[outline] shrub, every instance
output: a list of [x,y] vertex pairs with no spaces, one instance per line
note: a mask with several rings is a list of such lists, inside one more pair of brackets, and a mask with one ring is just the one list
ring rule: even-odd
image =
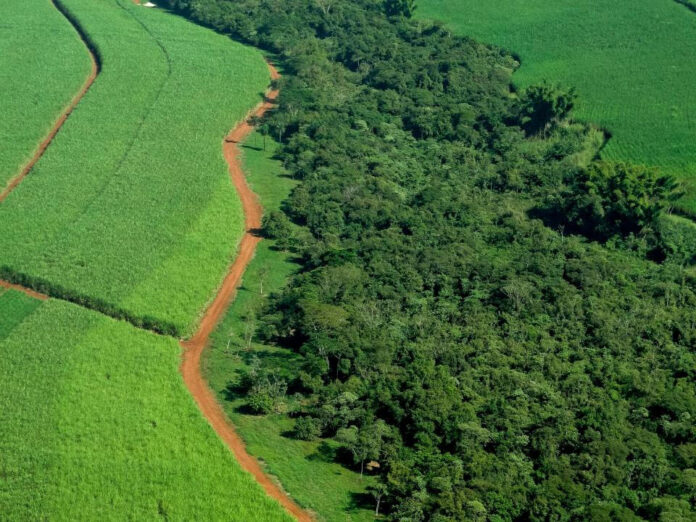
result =
[[293,432],[295,439],[311,441],[321,436],[321,429],[320,422],[316,419],[308,416],[304,416],[297,419]]

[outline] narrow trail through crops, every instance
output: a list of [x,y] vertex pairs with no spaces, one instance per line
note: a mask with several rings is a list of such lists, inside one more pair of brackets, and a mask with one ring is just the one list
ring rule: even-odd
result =
[[[185,383],[204,415],[218,434],[229,447],[244,470],[249,471],[269,495],[279,501],[287,511],[300,521],[312,521],[312,517],[295,503],[263,470],[257,460],[246,451],[245,445],[228,418],[202,375],[200,365],[201,356],[209,340],[210,336],[229,306],[241,281],[242,276],[254,253],[260,238],[256,233],[260,227],[263,210],[256,197],[247,184],[240,160],[240,151],[237,145],[254,129],[246,119],[228,134],[223,143],[223,153],[228,164],[231,178],[240,196],[245,216],[245,233],[240,244],[239,251],[211,305],[207,309],[195,334],[189,341],[180,342],[184,350],[181,371]],[[273,102],[278,94],[278,90],[272,90],[267,93],[265,101],[253,112],[254,116],[260,117],[273,106]],[[272,79],[280,78],[277,70],[269,64]]]
[[87,39],[81,28],[64,9],[59,1],[51,0],[52,6],[61,13],[75,30],[83,44],[87,50],[91,61],[91,70],[89,75],[81,88],[55,122],[46,136],[34,154],[17,175],[11,179],[7,186],[0,193],[0,202],[6,199],[11,192],[22,182],[45,152],[58,132],[69,116],[93,83],[100,71],[99,64],[97,58],[93,52]]

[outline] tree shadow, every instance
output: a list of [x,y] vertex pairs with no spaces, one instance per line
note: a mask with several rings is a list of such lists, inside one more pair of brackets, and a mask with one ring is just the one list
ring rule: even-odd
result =
[[369,509],[374,511],[375,500],[371,494],[362,492],[349,492],[350,499],[347,508],[348,511],[352,512],[356,512],[362,510]]
[[336,462],[337,453],[337,449],[330,446],[326,441],[322,441],[317,448],[315,452],[308,455],[305,458],[310,461],[331,463]]

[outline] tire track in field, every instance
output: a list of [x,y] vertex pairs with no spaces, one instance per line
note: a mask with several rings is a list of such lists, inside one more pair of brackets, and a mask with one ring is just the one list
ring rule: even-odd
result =
[[171,78],[173,71],[171,56],[164,45],[146,24],[141,20],[130,10],[125,7],[120,0],[116,0],[116,4],[124,11],[134,19],[153,40],[162,52],[167,64],[167,73],[164,79],[160,84],[155,96],[143,115],[136,130],[126,148],[123,155],[117,164],[114,170],[114,174],[119,171],[132,149],[137,139],[140,135],[145,123],[161,96],[167,84]]
[[80,25],[59,0],[51,0],[52,5],[70,24],[87,50],[91,63],[91,71],[81,88],[55,122],[33,155],[16,176],[10,180],[6,187],[0,193],[0,203],[6,199],[9,195],[23,180],[31,171],[35,165],[45,152],[67,119],[92,85],[101,71],[101,63],[97,51]]
[[[309,513],[301,508],[262,468],[257,459],[248,453],[243,441],[228,418],[202,374],[200,366],[201,355],[207,346],[212,333],[229,307],[240,283],[243,273],[254,255],[256,247],[261,239],[256,232],[260,229],[263,210],[257,197],[251,190],[246,181],[240,158],[240,151],[237,144],[252,132],[253,128],[246,118],[228,134],[223,143],[223,153],[229,167],[230,175],[242,202],[246,231],[241,241],[238,253],[214,299],[206,310],[194,335],[189,340],[180,342],[183,349],[183,357],[180,370],[184,381],[202,413],[216,432],[229,448],[243,469],[251,474],[264,489],[268,495],[275,499],[293,516],[301,522],[309,522],[313,520]],[[265,101],[252,112],[253,116],[261,117],[273,107],[273,103],[278,95],[278,90],[272,89],[267,92]],[[280,78],[277,70],[269,63],[272,80]]]
[[[131,17],[152,39],[160,50],[165,59],[167,66],[167,72],[165,77],[159,85],[155,94],[152,100],[146,108],[136,128],[126,146],[122,155],[119,159],[110,175],[106,177],[99,190],[95,192],[89,203],[79,212],[75,215],[71,223],[74,224],[88,213],[93,206],[98,203],[98,198],[106,191],[114,177],[121,169],[126,161],[142,132],[143,128],[154,108],[157,104],[167,84],[172,76],[173,70],[171,56],[164,45],[144,22],[137,17],[132,11],[124,6],[120,0],[115,0],[116,5]],[[135,5],[140,5],[138,1]]]

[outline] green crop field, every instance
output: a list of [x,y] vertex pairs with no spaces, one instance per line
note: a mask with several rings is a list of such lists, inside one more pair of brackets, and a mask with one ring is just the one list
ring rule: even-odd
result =
[[31,1],[7,1],[0,4],[0,99],[0,193],[7,183],[20,172],[60,114],[78,91],[90,72],[90,60],[86,49],[71,25],[52,5],[50,0],[35,0]]
[[631,0],[602,1],[598,0],[419,0],[417,13],[420,17],[442,19],[458,32],[505,48],[521,56],[522,66],[513,78],[520,87],[546,80],[577,88],[579,100],[576,116],[608,129],[613,136],[602,152],[603,157],[658,166],[684,180],[689,192],[680,204],[683,210],[696,214],[696,27],[696,14],[674,0],[635,1]]
[[11,290],[0,294],[0,451],[0,519],[13,520],[291,520],[240,467],[197,410],[179,376],[180,348],[174,340],[157,336],[71,304],[55,300],[40,302]]
[[[243,413],[244,397],[229,395],[229,385],[237,382],[242,372],[249,370],[252,360],[257,357],[262,365],[280,366],[284,373],[292,374],[298,371],[299,357],[284,349],[254,342],[251,350],[247,350],[244,335],[250,317],[259,312],[267,296],[284,285],[288,277],[298,266],[292,262],[290,254],[277,250],[273,241],[265,240],[259,244],[255,257],[245,272],[243,285],[223,321],[214,334],[210,349],[205,352],[203,365],[206,378],[218,395],[220,401],[246,443],[250,453],[262,459],[271,473],[279,478],[284,488],[302,505],[318,513],[323,520],[373,520],[373,511],[362,506],[357,500],[372,481],[366,476],[361,480],[359,475],[335,460],[337,444],[331,441],[302,441],[293,439],[285,435],[293,428],[294,420],[280,414],[260,416]],[[253,189],[259,196],[266,211],[277,210],[296,182],[286,176],[278,162],[271,158],[278,145],[266,139],[267,151],[262,150],[263,138],[253,134],[248,140],[244,152],[245,171]]]
[[103,71],[30,176],[0,205],[0,272],[3,276],[122,317],[179,335],[187,333],[222,278],[244,228],[240,204],[221,154],[221,142],[227,131],[260,101],[270,77],[260,53],[162,10],[141,7],[128,0],[61,0],[83,27],[99,51],[103,64]]

